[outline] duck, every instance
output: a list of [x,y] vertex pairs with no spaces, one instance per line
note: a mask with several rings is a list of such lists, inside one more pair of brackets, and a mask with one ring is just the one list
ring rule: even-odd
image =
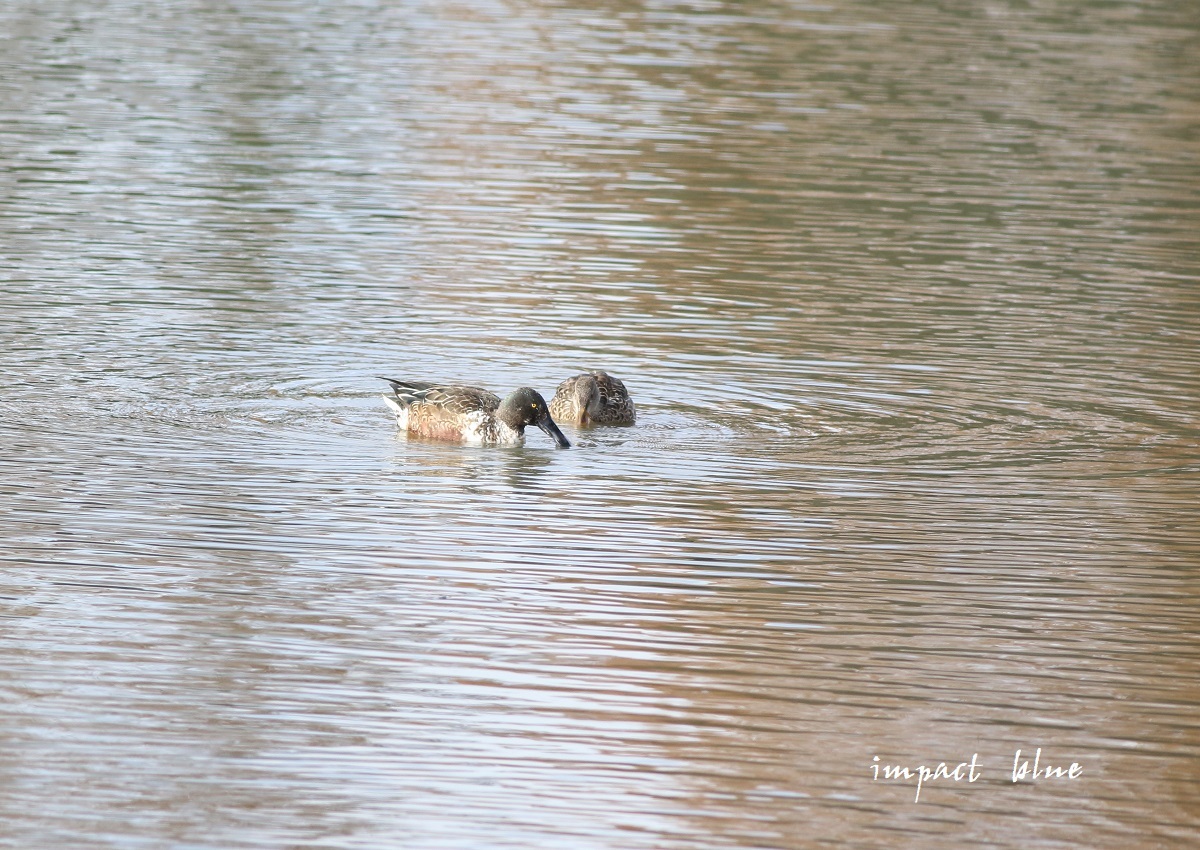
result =
[[380,378],[391,385],[392,393],[382,396],[396,414],[398,426],[411,434],[435,440],[488,446],[523,445],[526,425],[534,425],[551,437],[558,448],[569,448],[571,444],[560,430],[549,412],[549,405],[537,391],[526,386],[510,392],[503,400],[497,395],[480,387]]
[[567,379],[558,386],[549,406],[550,413],[556,420],[581,426],[602,425],[633,425],[636,418],[636,408],[622,381],[601,370],[596,370],[580,374]]

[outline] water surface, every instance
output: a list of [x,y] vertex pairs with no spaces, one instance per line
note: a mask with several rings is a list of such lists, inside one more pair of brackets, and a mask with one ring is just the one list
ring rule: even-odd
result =
[[[1009,4],[714,2],[247,3],[9,3],[0,14],[0,348],[5,368],[0,463],[0,847],[511,848],[874,847],[937,842],[991,848],[1188,847],[1196,831],[1200,736],[1197,498],[1200,494],[1200,220],[1195,12],[1189,2]],[[567,375],[598,366],[624,378],[640,408],[636,427],[567,432],[576,446],[561,452],[535,430],[522,448],[478,450],[397,435],[375,375],[551,390]],[[874,781],[872,766],[956,765],[979,754],[975,782]],[[1079,778],[1012,783],[1014,754],[1080,768]]]

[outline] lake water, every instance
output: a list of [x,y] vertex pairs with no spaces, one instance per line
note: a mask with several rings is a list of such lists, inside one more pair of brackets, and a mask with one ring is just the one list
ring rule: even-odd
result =
[[[0,8],[0,501],[0,846],[7,848],[570,848],[1192,848],[1200,826],[1200,163],[1200,20],[1193,0],[980,2],[458,1],[12,2]],[[640,408],[636,427],[575,431],[568,451],[532,429],[524,448],[482,449],[404,439],[382,400],[380,375],[542,391],[589,367],[622,377]],[[921,786],[893,770],[957,766]]]

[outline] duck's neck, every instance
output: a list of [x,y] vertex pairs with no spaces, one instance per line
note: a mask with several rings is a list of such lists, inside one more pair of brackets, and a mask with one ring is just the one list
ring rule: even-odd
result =
[[498,421],[509,428],[518,436],[523,436],[525,425],[519,406],[510,394],[497,409],[495,416]]

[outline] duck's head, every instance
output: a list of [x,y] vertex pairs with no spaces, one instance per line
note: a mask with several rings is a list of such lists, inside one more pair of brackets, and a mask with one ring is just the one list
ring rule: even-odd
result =
[[548,406],[544,399],[537,391],[527,387],[523,387],[512,392],[503,401],[496,412],[496,418],[521,434],[527,425],[534,425],[551,437],[559,448],[570,448],[570,443],[560,430],[549,414]]
[[591,374],[579,376],[574,386],[575,408],[578,412],[577,417],[579,426],[588,426],[601,410],[603,403],[603,394],[597,378]]

